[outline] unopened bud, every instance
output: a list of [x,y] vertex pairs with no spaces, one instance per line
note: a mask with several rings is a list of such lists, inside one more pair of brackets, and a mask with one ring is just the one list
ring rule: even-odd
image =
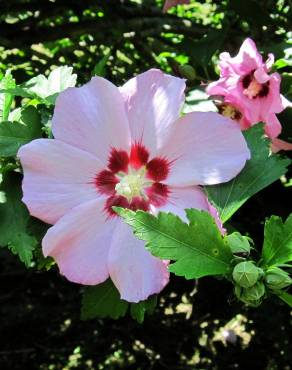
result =
[[265,279],[267,287],[272,290],[279,290],[287,287],[291,285],[292,284],[292,280],[287,272],[277,267],[271,267],[266,273]]
[[262,270],[254,265],[254,263],[250,261],[244,261],[246,262],[241,262],[235,266],[234,270],[232,275],[235,282],[240,286],[244,288],[249,288],[256,284],[256,283],[261,276],[262,272]]
[[225,239],[227,243],[233,254],[240,254],[249,255],[250,251],[250,246],[248,238],[244,236],[237,232],[235,232],[225,237]]

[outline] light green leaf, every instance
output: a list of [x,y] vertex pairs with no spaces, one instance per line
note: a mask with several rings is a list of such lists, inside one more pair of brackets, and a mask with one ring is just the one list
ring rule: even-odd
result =
[[251,159],[246,164],[244,168],[239,175],[232,180],[226,183],[212,186],[205,186],[209,198],[218,211],[223,222],[225,222],[252,196],[275,181],[287,171],[287,167],[290,163],[289,159],[282,158],[278,155],[270,154],[270,143],[268,139],[264,138],[263,133],[263,126],[259,124],[253,127],[244,133],[249,148],[251,153]]
[[208,275],[223,275],[230,272],[230,262],[233,258],[232,253],[225,243],[221,234],[213,218],[209,213],[194,209],[186,210],[190,224],[185,223],[175,215],[168,213],[161,213],[156,217],[146,212],[138,211],[136,213],[128,209],[114,208],[118,213],[132,228],[136,237],[147,242],[146,247],[153,255],[162,259],[168,259],[176,261],[169,266],[169,270],[177,275],[182,276],[188,279],[198,278]]
[[103,283],[96,286],[90,287],[85,290],[82,300],[81,317],[82,320],[87,320],[95,318],[103,318],[108,317],[116,319],[125,315],[127,311],[129,303],[121,299],[118,291],[110,279],[109,279]]
[[277,216],[272,216],[265,224],[264,239],[264,243],[262,253],[262,264],[267,267],[284,264],[292,261],[292,215],[291,213],[284,224],[281,218]]
[[25,206],[21,201],[22,196],[20,182],[21,178],[19,174],[10,174],[9,176],[5,175],[0,187],[0,233],[0,246],[4,247],[8,246],[14,253],[19,255],[20,260],[24,262],[28,266],[31,264],[33,251],[36,246],[36,239],[28,234],[27,227],[28,229],[29,214]]
[[50,104],[54,104],[58,94],[69,87],[73,87],[76,85],[77,75],[72,73],[72,67],[64,66],[57,68],[53,70],[47,78],[43,75],[36,76],[30,80],[22,86],[28,93],[44,100]]
[[[3,121],[7,120],[9,115],[10,110],[13,100],[13,94],[6,92],[0,92],[0,122]],[[12,75],[9,69],[1,80],[0,83],[0,90],[13,89],[15,86],[15,81],[12,76]]]
[[292,308],[292,295],[284,291],[279,294],[278,295],[280,299],[281,299]]
[[40,118],[39,114],[34,106],[29,106],[23,110],[21,114],[21,122],[14,122],[4,121],[0,123],[0,156],[6,157],[11,156],[15,156],[18,150],[21,146],[42,135]]

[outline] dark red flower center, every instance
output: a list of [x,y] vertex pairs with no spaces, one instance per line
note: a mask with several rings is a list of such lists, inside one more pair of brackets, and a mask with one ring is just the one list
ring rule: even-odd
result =
[[266,97],[269,93],[269,81],[268,81],[264,83],[259,83],[256,79],[254,75],[255,70],[254,70],[249,73],[249,74],[245,75],[241,81],[243,89],[243,94],[247,96],[250,100],[251,99]]
[[133,143],[129,153],[124,150],[112,148],[109,155],[107,167],[97,174],[95,180],[95,185],[99,193],[108,196],[105,205],[105,210],[110,217],[116,215],[112,208],[114,206],[118,206],[135,210],[141,210],[148,211],[151,205],[156,207],[160,207],[166,204],[169,193],[169,189],[166,184],[162,183],[168,177],[170,169],[170,163],[165,157],[155,157],[151,159],[149,151],[140,143]]

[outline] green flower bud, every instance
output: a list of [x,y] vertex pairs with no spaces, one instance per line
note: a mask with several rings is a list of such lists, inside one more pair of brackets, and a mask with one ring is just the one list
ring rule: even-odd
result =
[[241,298],[248,301],[258,301],[264,296],[265,292],[265,285],[261,282],[257,282],[256,284],[249,288],[244,289],[242,294]]
[[248,238],[244,236],[237,232],[235,232],[225,237],[225,239],[227,243],[233,254],[240,254],[249,255],[250,251],[250,246]]
[[292,280],[287,272],[277,267],[273,267],[266,271],[265,281],[268,288],[272,290],[279,290],[287,287],[292,284]]
[[261,276],[262,270],[254,265],[254,263],[250,261],[244,261],[246,262],[241,262],[235,266],[234,270],[233,271],[233,278],[236,283],[240,286],[244,288],[248,288],[253,286],[258,280]]
[[251,296],[249,296],[249,290],[254,288],[255,287],[245,289],[237,285],[236,284],[234,292],[237,298],[242,302],[250,306],[255,307],[259,306],[261,304],[262,300],[263,299],[252,299],[254,298],[254,294],[251,294]]
[[179,71],[182,77],[186,78],[188,80],[194,80],[196,77],[196,73],[193,67],[189,65],[185,64],[187,65],[180,65],[178,68]]

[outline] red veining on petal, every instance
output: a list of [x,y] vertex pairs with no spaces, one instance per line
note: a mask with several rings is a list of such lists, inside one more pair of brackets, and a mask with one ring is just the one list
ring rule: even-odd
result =
[[138,169],[142,166],[147,164],[149,157],[149,153],[147,149],[142,144],[138,143],[134,143],[131,147],[130,158],[130,163],[133,168]]
[[168,186],[164,184],[156,182],[146,189],[145,190],[147,197],[148,195],[149,201],[150,203],[157,207],[161,207],[167,203],[168,197],[170,192]]
[[114,193],[116,184],[119,182],[115,175],[111,172],[107,170],[102,170],[102,171],[98,173],[95,179],[95,184],[98,189],[99,192],[103,194],[112,194]]
[[129,202],[128,201],[125,197],[118,195],[113,195],[107,199],[104,208],[107,213],[108,213],[109,217],[118,216],[112,208],[114,206],[126,208],[130,208]]
[[129,162],[129,158],[127,152],[123,150],[118,150],[114,148],[112,148],[108,162],[108,168],[114,173],[121,172],[119,171],[127,172]]
[[148,211],[149,209],[149,202],[148,202],[144,199],[140,197],[137,197],[133,198],[130,204],[130,207],[128,207],[134,211],[139,210]]
[[169,163],[165,158],[159,157],[155,157],[149,162],[148,163],[146,167],[147,169],[147,177],[157,182],[158,182],[162,181],[166,179],[169,173],[169,168],[170,164]]

